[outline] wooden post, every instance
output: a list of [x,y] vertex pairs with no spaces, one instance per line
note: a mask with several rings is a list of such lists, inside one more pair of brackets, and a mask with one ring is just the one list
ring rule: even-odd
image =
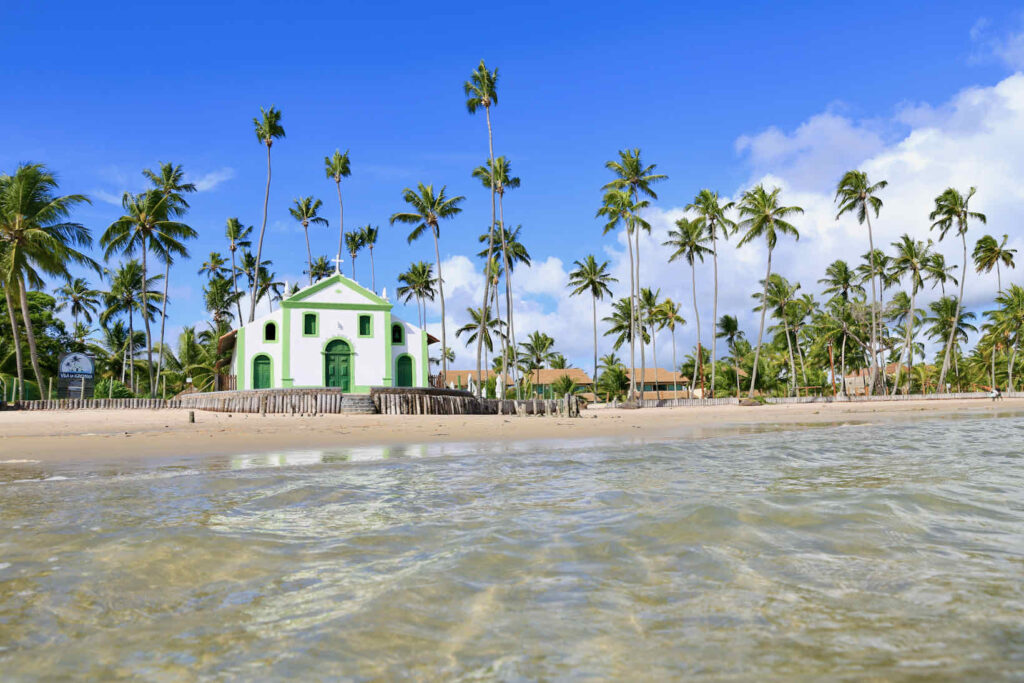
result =
[[190,410],[188,414],[188,420],[190,424],[194,424],[195,422],[195,412]]

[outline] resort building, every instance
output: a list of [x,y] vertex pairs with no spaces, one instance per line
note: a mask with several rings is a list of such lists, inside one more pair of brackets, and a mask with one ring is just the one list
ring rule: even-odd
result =
[[368,393],[371,387],[428,387],[428,345],[438,341],[420,328],[392,315],[392,305],[385,296],[379,296],[343,275],[337,273],[283,299],[279,308],[225,335],[221,340],[221,348],[230,348],[235,389],[334,387],[350,393]]
[[[844,379],[847,394],[853,396],[861,396],[868,395],[871,375],[871,367],[859,369],[847,375]],[[895,380],[897,369],[901,366],[897,363],[889,363],[884,369],[886,380],[889,385]],[[909,377],[909,367],[903,364],[901,372],[901,383],[906,383]]]
[[555,398],[553,386],[561,377],[568,375],[583,394],[592,394],[594,382],[583,370],[576,368],[564,368],[562,369],[536,369],[531,372],[530,379],[534,394],[540,398]]
[[[694,397],[689,387],[690,379],[678,372],[659,368],[648,367],[643,371],[639,365],[636,367],[637,379],[637,390],[642,393],[642,399],[653,399],[690,398]],[[626,372],[627,376],[631,375],[631,370],[627,367]]]

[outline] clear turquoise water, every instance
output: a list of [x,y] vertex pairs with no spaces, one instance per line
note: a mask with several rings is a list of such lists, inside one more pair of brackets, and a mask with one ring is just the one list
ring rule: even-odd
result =
[[1024,418],[1010,417],[740,434],[693,440],[352,449],[85,467],[4,462],[0,468],[0,677],[6,680],[67,678],[178,680],[196,679],[660,679],[673,678],[1024,679]]

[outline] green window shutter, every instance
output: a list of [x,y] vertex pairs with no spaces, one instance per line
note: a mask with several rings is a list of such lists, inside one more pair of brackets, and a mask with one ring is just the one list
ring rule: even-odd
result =
[[317,334],[316,325],[316,314],[305,314],[303,319],[304,323],[304,334],[313,336]]
[[359,336],[371,336],[371,317],[367,315],[361,315],[359,318]]

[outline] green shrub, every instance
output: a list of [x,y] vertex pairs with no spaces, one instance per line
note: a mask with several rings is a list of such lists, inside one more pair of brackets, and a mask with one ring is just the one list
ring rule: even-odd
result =
[[135,396],[128,387],[118,380],[102,379],[94,385],[93,398],[98,398],[102,399],[109,398],[134,398]]

